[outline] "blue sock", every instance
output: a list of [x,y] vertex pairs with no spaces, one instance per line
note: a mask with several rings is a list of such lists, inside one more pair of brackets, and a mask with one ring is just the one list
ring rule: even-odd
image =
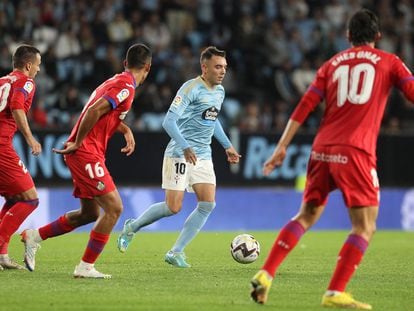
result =
[[172,249],[173,252],[182,252],[184,249],[197,234],[204,225],[215,206],[215,202],[198,202],[196,209],[190,214],[186,220],[179,236]]
[[172,216],[173,212],[168,208],[166,202],[159,202],[152,205],[146,210],[136,219],[131,223],[130,224],[131,229],[135,232],[136,232],[142,228],[164,217]]

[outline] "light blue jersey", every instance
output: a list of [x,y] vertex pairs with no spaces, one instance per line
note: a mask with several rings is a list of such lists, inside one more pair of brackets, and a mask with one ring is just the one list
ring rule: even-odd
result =
[[[168,113],[178,116],[177,123],[179,131],[184,139],[193,150],[198,159],[211,159],[211,142],[215,129],[221,107],[225,96],[225,92],[222,85],[217,85],[211,89],[200,76],[184,83],[178,91],[169,109]],[[167,147],[164,155],[167,157],[183,157],[183,147],[178,144],[174,139],[171,139]],[[230,146],[223,146],[226,148]]]

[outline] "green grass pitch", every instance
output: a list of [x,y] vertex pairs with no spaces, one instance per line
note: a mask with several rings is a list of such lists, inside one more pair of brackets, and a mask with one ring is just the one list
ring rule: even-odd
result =
[[[146,232],[137,234],[127,253],[119,253],[115,244],[117,233],[113,234],[109,243],[96,265],[98,270],[114,275],[111,280],[73,279],[72,273],[82,254],[88,238],[88,233],[74,233],[45,241],[38,253],[35,272],[21,271],[0,271],[0,310],[152,310],[156,311],[169,310],[185,311],[244,310],[324,310],[320,305],[321,296],[325,290],[335,263],[338,251],[347,235],[345,231],[311,231],[304,236],[296,248],[282,265],[271,289],[268,303],[263,306],[254,304],[249,297],[249,280],[261,266],[277,232],[251,232],[261,243],[262,252],[257,262],[247,265],[238,264],[231,257],[229,250],[230,241],[238,232],[202,232],[187,249],[188,261],[194,266],[189,269],[178,269],[164,263],[164,254],[177,238],[177,233]],[[356,298],[372,304],[375,310],[414,310],[414,233],[380,231],[376,234],[364,259],[348,288]],[[14,236],[10,245],[10,255],[21,261],[24,246],[18,240],[18,236]]]

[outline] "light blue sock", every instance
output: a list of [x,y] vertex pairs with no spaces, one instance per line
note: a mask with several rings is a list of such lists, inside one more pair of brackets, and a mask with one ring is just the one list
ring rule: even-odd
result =
[[173,252],[183,252],[184,249],[198,233],[204,225],[215,206],[215,202],[198,202],[196,209],[190,214],[186,220],[179,236],[172,249]]
[[164,217],[172,216],[173,212],[168,208],[166,202],[159,202],[152,205],[146,210],[136,219],[131,223],[130,224],[131,229],[135,232],[136,232],[142,228]]

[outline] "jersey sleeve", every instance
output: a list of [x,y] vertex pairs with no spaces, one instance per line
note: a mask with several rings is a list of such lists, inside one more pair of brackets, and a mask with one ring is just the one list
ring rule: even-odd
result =
[[128,86],[126,82],[125,81],[121,81],[118,83],[114,83],[111,87],[106,90],[102,96],[104,98],[111,104],[111,108],[114,109],[126,102],[127,102],[127,99],[132,99],[130,98],[134,96],[134,89]]
[[172,102],[169,108],[169,110],[179,116],[181,116],[189,105],[191,101],[195,91],[191,91],[186,87],[185,83],[177,92],[177,93]]
[[[10,106],[11,110],[23,109],[24,111],[25,107],[25,102],[30,95],[35,92],[35,87],[34,82],[30,79],[18,79],[13,85],[13,92],[11,95]],[[30,97],[33,98],[33,96]]]
[[393,80],[393,84],[397,87],[403,92],[407,99],[414,103],[414,77],[411,72],[408,68],[396,55],[393,60],[392,66]]
[[218,118],[215,123],[214,136],[222,146],[225,149],[227,149],[231,147],[232,145],[229,139],[225,133],[222,126]]
[[315,108],[321,101],[325,96],[326,75],[326,71],[327,63],[324,64],[318,71],[314,80],[305,93],[296,107],[291,116],[291,119],[298,122],[302,124],[308,116]]
[[183,150],[189,148],[190,146],[189,144],[183,136],[179,129],[177,125],[177,121],[179,117],[178,115],[173,112],[169,110],[166,115],[162,125],[168,134]]

